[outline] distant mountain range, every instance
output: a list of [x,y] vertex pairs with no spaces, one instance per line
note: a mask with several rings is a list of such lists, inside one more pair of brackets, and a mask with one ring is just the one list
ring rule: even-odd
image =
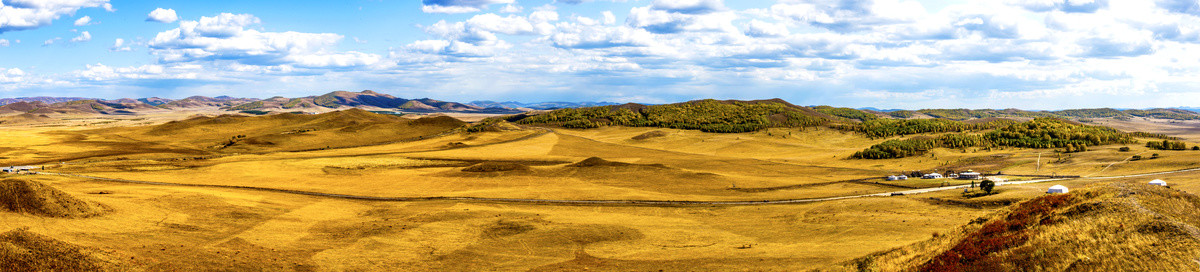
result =
[[534,103],[477,101],[466,103],[443,101],[428,98],[406,99],[367,90],[360,92],[334,91],[323,95],[291,98],[279,96],[264,99],[223,96],[214,97],[194,96],[178,100],[158,97],[138,98],[126,98],[109,100],[79,97],[28,97],[0,99],[0,114],[24,113],[41,114],[87,114],[91,113],[104,114],[129,114],[147,110],[167,110],[197,108],[217,108],[232,111],[303,111],[307,109],[333,109],[347,107],[362,108],[370,110],[429,113],[441,112],[512,114],[534,110],[616,105],[610,102],[548,102]]
[[[426,113],[446,112],[467,113],[513,114],[534,110],[548,110],[570,108],[620,106],[611,102],[542,102],[538,103],[479,101],[464,103],[437,100],[428,98],[406,99],[367,90],[359,92],[336,91],[321,95],[291,98],[279,96],[264,99],[223,96],[212,97],[196,96],[176,100],[156,97],[107,100],[76,97],[46,97],[0,98],[0,114],[8,115],[25,113],[34,115],[57,114],[134,114],[144,111],[176,110],[202,108],[212,108],[230,111],[239,111],[261,114],[268,112],[319,111],[349,108],[361,108],[366,110]],[[865,108],[856,109],[821,106],[803,107],[813,109],[825,114],[851,119],[864,120],[878,118],[925,118],[929,117],[960,120],[1000,117],[1029,117],[1056,116],[1072,118],[1116,118],[1120,119],[1140,117],[1159,119],[1186,120],[1200,120],[1199,108],[1117,109],[1108,108],[1049,111],[1030,111],[1015,109],[994,110],[988,109],[938,109],[908,110]]]
[[473,101],[466,104],[481,107],[488,107],[505,108],[522,109],[545,110],[565,108],[576,108],[601,106],[618,105],[618,103],[608,102],[550,102],[526,103],[511,101],[506,102],[484,101]]

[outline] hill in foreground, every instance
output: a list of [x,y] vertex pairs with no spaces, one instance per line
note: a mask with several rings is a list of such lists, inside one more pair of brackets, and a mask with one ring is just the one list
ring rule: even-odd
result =
[[86,217],[99,214],[104,210],[95,204],[78,199],[71,195],[36,181],[21,179],[6,179],[0,181],[0,211],[23,213],[41,216],[71,218]]
[[1196,258],[1200,251],[1200,215],[1195,212],[1200,206],[1200,197],[1167,187],[1136,183],[1116,182],[1095,185],[1065,194],[1052,194],[1039,197],[1017,204],[988,218],[980,218],[950,234],[936,235],[930,240],[864,257],[847,264],[845,269],[863,271],[1174,271],[1195,270]]
[[31,232],[25,229],[17,229],[0,234],[0,271],[119,271],[118,266],[96,250],[60,241],[47,236]]

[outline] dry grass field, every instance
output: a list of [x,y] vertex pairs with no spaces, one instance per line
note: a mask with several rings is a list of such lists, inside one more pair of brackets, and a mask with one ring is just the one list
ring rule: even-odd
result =
[[[1152,151],[1136,143],[1123,153],[1117,145],[1093,147],[1087,152],[1065,154],[1046,149],[998,148],[992,150],[939,148],[923,156],[884,160],[848,159],[851,154],[884,141],[828,128],[774,128],[757,132],[723,134],[674,129],[613,127],[584,130],[530,127],[492,132],[464,132],[465,123],[448,117],[400,118],[355,110],[309,115],[175,117],[86,125],[24,125],[0,129],[0,165],[37,165],[45,175],[0,174],[0,260],[12,260],[6,269],[145,271],[219,270],[252,271],[782,271],[871,268],[897,270],[915,268],[958,243],[987,220],[994,220],[1030,199],[1039,199],[1051,184],[1080,188],[1075,206],[1119,197],[1123,188],[1166,195],[1200,192],[1200,171],[1114,179],[1078,179],[998,186],[996,194],[974,197],[956,189],[909,195],[763,205],[516,202],[496,199],[667,201],[713,202],[806,199],[863,195],[969,183],[955,180],[885,182],[879,177],[910,171],[974,170],[989,173],[1107,177],[1200,167],[1200,151]],[[1081,223],[1062,223],[1028,238],[1029,247],[1063,248],[1052,241]],[[1154,221],[1143,217],[1107,219],[1094,228]],[[1105,236],[1094,239],[1131,239],[1129,243],[1153,243],[1160,233],[1143,236]],[[1167,180],[1175,191],[1136,187],[1154,177]],[[1195,241],[1171,240],[1181,249],[1173,254],[1194,253]],[[307,193],[410,199],[369,200]],[[1011,260],[1041,256],[1015,248]],[[1100,259],[1106,251],[1094,251],[1071,257]],[[1046,263],[1045,269],[1062,270],[1063,263]],[[1158,158],[1130,161],[1133,155],[1148,157],[1157,152]],[[1155,206],[1147,209],[1163,212],[1172,208]],[[1010,181],[1038,178],[1006,176]],[[1158,268],[1180,268],[1174,262]],[[1086,262],[1092,268],[1110,267]],[[69,260],[46,256],[74,256]]]

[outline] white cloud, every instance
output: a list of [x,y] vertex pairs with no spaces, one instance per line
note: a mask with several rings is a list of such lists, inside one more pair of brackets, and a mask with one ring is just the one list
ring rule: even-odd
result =
[[755,19],[747,23],[745,33],[750,36],[759,37],[773,37],[786,36],[790,34],[790,32],[786,25],[781,23],[769,23]]
[[655,9],[670,12],[689,14],[702,14],[725,10],[726,9],[723,3],[723,0],[655,0],[651,6]]
[[604,11],[602,14],[603,18],[602,22],[607,25],[610,25],[615,23],[616,22],[616,18],[614,14],[610,11]]
[[109,3],[104,3],[102,7],[107,11],[110,12],[114,12],[117,10]]
[[9,0],[0,5],[0,33],[12,31],[35,29],[51,24],[51,22],[65,15],[73,14],[80,9],[85,8],[99,7],[108,4],[108,0]]
[[782,1],[782,3],[771,6],[770,11],[776,16],[797,22],[830,29],[835,31],[844,32],[858,31],[878,26],[913,22],[925,16],[927,12],[919,2],[908,0],[873,0],[853,1],[831,0],[815,0],[811,1]]
[[179,20],[175,10],[171,9],[156,8],[147,15],[146,21],[149,21],[163,23],[172,23]]
[[113,52],[125,52],[132,51],[131,47],[127,45],[125,40],[121,38],[116,38],[113,45],[111,46],[109,50]]
[[508,4],[499,10],[499,12],[504,13],[520,13],[523,9],[524,8],[520,6],[515,4]]
[[0,47],[5,47],[10,46],[10,42],[6,39],[0,39]]
[[334,47],[344,36],[332,33],[264,32],[248,28],[261,22],[258,18],[249,14],[237,14],[223,13],[212,17],[205,16],[196,21],[180,21],[177,28],[158,33],[148,44],[152,54],[158,56],[160,62],[185,62],[209,60],[226,60],[248,65],[270,66],[275,65],[293,65],[311,68],[351,67],[372,65],[380,61],[379,55],[356,52],[335,52]]
[[47,40],[43,42],[43,46],[47,46],[52,45],[58,41],[59,41],[63,38],[59,37],[55,37]]
[[84,26],[89,25],[91,21],[91,17],[89,16],[83,16],[75,21],[74,24],[76,26]]
[[513,4],[515,0],[422,0],[422,11],[426,13],[447,13],[451,14],[456,13],[465,13],[478,12],[490,5],[495,4]]
[[684,13],[665,10],[652,7],[635,7],[631,9],[626,21],[628,25],[645,29],[650,32],[662,34],[678,33],[686,31],[715,31],[736,32],[736,28],[732,25],[732,21],[737,18],[736,13],[730,12],[710,12],[699,14]]
[[76,37],[71,39],[70,42],[74,43],[85,42],[90,41],[92,38],[91,34],[87,31],[82,31],[79,36]]

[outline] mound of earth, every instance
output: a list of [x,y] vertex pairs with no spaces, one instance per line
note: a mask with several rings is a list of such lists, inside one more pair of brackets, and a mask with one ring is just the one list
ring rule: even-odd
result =
[[532,169],[528,166],[516,163],[506,162],[482,162],[462,169],[463,172],[498,172],[521,171],[529,171]]
[[114,266],[98,256],[93,250],[57,240],[43,235],[31,232],[25,229],[17,229],[0,234],[0,271],[115,271]]
[[96,205],[76,198],[55,188],[36,181],[20,179],[8,179],[0,181],[0,210],[51,217],[75,218],[93,216],[101,213],[103,209]]
[[635,166],[664,167],[666,167],[660,164],[636,164],[620,162],[609,161],[598,157],[591,157],[576,163],[565,165],[568,167],[618,167]]
[[666,132],[660,131],[650,131],[652,132],[647,132],[633,137],[630,139],[637,140],[644,140],[653,138],[664,137],[668,135]]
[[870,255],[848,263],[845,268],[854,271],[1076,271],[1174,271],[1195,270],[1196,256],[1200,251],[1200,216],[1196,212],[1200,207],[1200,197],[1167,187],[1137,183],[1116,182],[1075,189],[1067,194],[1050,194],[1021,202],[987,218],[980,218],[947,235],[934,234],[933,239],[892,250]]
[[582,161],[575,163],[567,165],[567,167],[586,167],[609,166],[627,166],[632,164],[620,162],[616,162],[610,161],[597,157],[591,157]]

